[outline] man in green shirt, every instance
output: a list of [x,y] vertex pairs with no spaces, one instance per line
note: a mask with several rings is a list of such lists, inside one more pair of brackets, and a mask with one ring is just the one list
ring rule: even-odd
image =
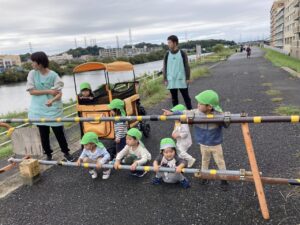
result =
[[186,106],[188,110],[192,109],[191,100],[188,91],[188,86],[190,82],[190,70],[188,62],[188,58],[186,53],[178,48],[178,37],[174,35],[168,36],[168,44],[169,50],[166,54],[164,58],[163,69],[164,81],[172,96],[172,103],[174,107],[179,104],[178,97],[178,89],[180,90]]

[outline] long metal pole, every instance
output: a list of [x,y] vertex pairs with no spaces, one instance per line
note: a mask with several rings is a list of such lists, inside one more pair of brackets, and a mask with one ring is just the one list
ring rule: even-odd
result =
[[[244,169],[238,170],[224,170],[226,171],[218,170],[209,170],[189,169],[185,169],[181,172],[186,173],[195,173],[195,177],[203,179],[220,180],[241,181],[254,182],[252,172],[243,170]],[[75,162],[56,161],[38,160],[39,163],[44,165],[61,166],[77,167],[92,168],[97,168],[96,164],[87,163],[83,163],[79,166]],[[268,184],[294,185],[300,185],[300,179],[291,179],[279,178],[265,177],[261,177],[262,182]],[[12,164],[7,166],[14,165],[23,161],[24,159],[11,158],[7,160]],[[147,166],[139,166],[136,170],[143,171],[153,171],[153,167]],[[175,172],[175,168],[160,168],[160,172]],[[126,165],[121,165],[119,169],[124,170],[130,170],[130,166]],[[106,164],[101,167],[104,168],[113,169],[113,164]],[[5,171],[0,169],[0,173]]]
[[37,122],[41,123],[54,122],[91,122],[114,121],[158,121],[179,120],[183,122],[192,124],[209,123],[271,123],[280,122],[295,123],[299,123],[300,119],[300,115],[288,116],[252,116],[250,117],[236,116],[236,114],[229,116],[212,115],[202,116],[177,115],[168,116],[160,115],[133,116],[129,116],[121,117],[118,116],[114,117],[81,117],[59,118],[39,118],[33,119],[25,118],[23,119],[19,118],[5,119],[0,119],[0,122],[7,123],[12,123]]
[[[215,175],[213,174],[222,175],[230,175],[243,176],[248,175],[246,176],[252,175],[252,173],[247,171],[241,170],[204,170],[184,168],[182,171],[184,173],[197,173],[201,172],[203,174],[210,174]],[[38,160],[39,163],[45,165],[54,165],[63,166],[78,167],[78,164],[74,162],[62,161],[56,161]],[[137,166],[136,170],[141,171],[154,171],[153,167],[151,166]],[[158,170],[161,172],[168,172],[175,173],[177,169],[173,168],[162,167]],[[97,165],[92,163],[81,163],[79,167],[90,168],[97,168]],[[11,163],[19,163],[25,160],[23,159],[11,158],[7,160]],[[113,169],[115,165],[111,164],[104,164],[101,168],[108,169]],[[130,170],[130,165],[120,165],[119,169],[126,170]]]

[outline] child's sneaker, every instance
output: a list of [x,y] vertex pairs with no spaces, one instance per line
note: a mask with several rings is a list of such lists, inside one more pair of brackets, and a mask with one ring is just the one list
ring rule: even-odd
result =
[[111,169],[108,170],[104,171],[103,172],[102,179],[105,180],[109,178],[110,177]]
[[160,185],[162,182],[162,178],[154,177],[152,180],[152,184],[155,185]]
[[147,173],[147,171],[138,171],[134,172],[130,175],[135,176],[141,178],[145,176]]
[[209,184],[209,180],[207,179],[202,179],[201,181],[201,185],[205,185]]
[[226,192],[227,190],[228,192],[228,185],[229,185],[227,181],[225,180],[221,180],[220,188],[221,190]]
[[193,158],[189,160],[188,163],[188,168],[192,167],[194,164],[196,160],[197,159]]
[[89,170],[89,172],[91,175],[92,179],[96,179],[98,176],[97,172],[95,171],[97,170]]
[[186,178],[181,181],[180,182],[181,186],[186,189],[190,187],[191,187],[189,182]]

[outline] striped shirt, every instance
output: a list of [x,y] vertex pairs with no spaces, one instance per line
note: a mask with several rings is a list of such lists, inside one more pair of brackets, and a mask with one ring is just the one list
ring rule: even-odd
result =
[[126,122],[115,122],[114,125],[115,133],[115,137],[119,139],[126,137],[127,132],[127,128],[128,126]]

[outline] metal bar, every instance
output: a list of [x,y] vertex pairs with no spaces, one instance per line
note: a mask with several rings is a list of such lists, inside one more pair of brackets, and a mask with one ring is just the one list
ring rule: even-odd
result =
[[[215,180],[222,180],[241,181],[254,182],[253,176],[252,172],[243,170],[243,169],[235,171],[236,170],[224,170],[226,171],[218,170],[204,170],[200,171],[200,169],[185,169],[181,172],[186,173],[195,173],[196,178]],[[39,163],[45,165],[62,166],[77,167],[92,168],[96,168],[96,164],[87,163],[83,163],[79,166],[75,162],[56,161],[38,160]],[[300,179],[291,179],[279,178],[265,177],[261,177],[263,183],[269,184],[292,185],[300,185]],[[153,167],[147,166],[139,166],[136,170],[145,171],[153,171]],[[22,162],[24,159],[11,158],[7,160],[13,164]],[[175,169],[169,168],[161,168],[160,171],[163,172],[175,172]],[[119,169],[123,170],[130,170],[130,166],[126,165],[122,165]],[[114,168],[112,164],[106,164],[101,167],[104,168],[112,169]]]
[[[222,175],[227,175],[242,176],[246,174],[248,175],[252,175],[252,173],[247,171],[241,170],[211,170],[207,170],[193,169],[185,168],[181,171],[184,173],[195,173],[208,174],[215,175],[213,174]],[[45,165],[58,165],[63,166],[78,167],[78,164],[74,162],[62,161],[56,161],[38,160],[39,163]],[[137,166],[136,170],[141,171],[154,171],[152,166]],[[159,171],[162,172],[168,172],[175,173],[177,169],[173,168],[161,167]],[[96,164],[88,163],[82,163],[81,162],[80,167],[91,168],[97,168]],[[12,163],[18,163],[23,161],[24,159],[11,158],[7,160]],[[115,165],[111,164],[105,164],[101,167],[107,169],[113,169]],[[119,169],[130,170],[130,165],[120,165]]]
[[116,117],[82,117],[60,118],[41,118],[31,119],[27,118],[23,119],[19,118],[5,119],[0,119],[0,122],[9,123],[37,122],[41,123],[52,122],[90,122],[94,121],[98,122],[107,121],[165,121],[180,120],[184,122],[192,124],[209,123],[224,123],[224,119],[229,120],[229,123],[269,123],[280,122],[299,123],[300,115],[288,116],[260,116],[248,117],[236,116],[240,114],[234,114],[229,116],[215,116],[211,115],[203,116],[195,116],[191,117],[187,115],[174,115],[170,116],[158,115],[134,116]]
[[[242,176],[224,175],[214,175],[202,174],[196,177],[202,179],[216,180],[220,180],[239,181],[254,182],[254,180],[253,176]],[[265,177],[261,177],[261,179],[262,183],[267,184],[286,185],[293,185],[300,186],[300,179],[291,179],[281,178]]]
[[[14,127],[16,129],[24,127],[30,125],[29,123],[26,123],[22,124],[18,126]],[[64,111],[77,105],[75,104],[73,104],[71,105],[64,108],[63,107],[63,111]],[[0,132],[0,136],[4,135],[9,131],[5,131],[1,133]],[[71,115],[72,114],[65,116],[67,117]]]
[[253,174],[253,178],[258,198],[261,210],[262,215],[265,220],[270,219],[270,217],[268,207],[266,200],[262,183],[260,176],[256,159],[252,142],[248,123],[243,123],[242,126],[242,131],[246,148],[250,164],[251,170]]

